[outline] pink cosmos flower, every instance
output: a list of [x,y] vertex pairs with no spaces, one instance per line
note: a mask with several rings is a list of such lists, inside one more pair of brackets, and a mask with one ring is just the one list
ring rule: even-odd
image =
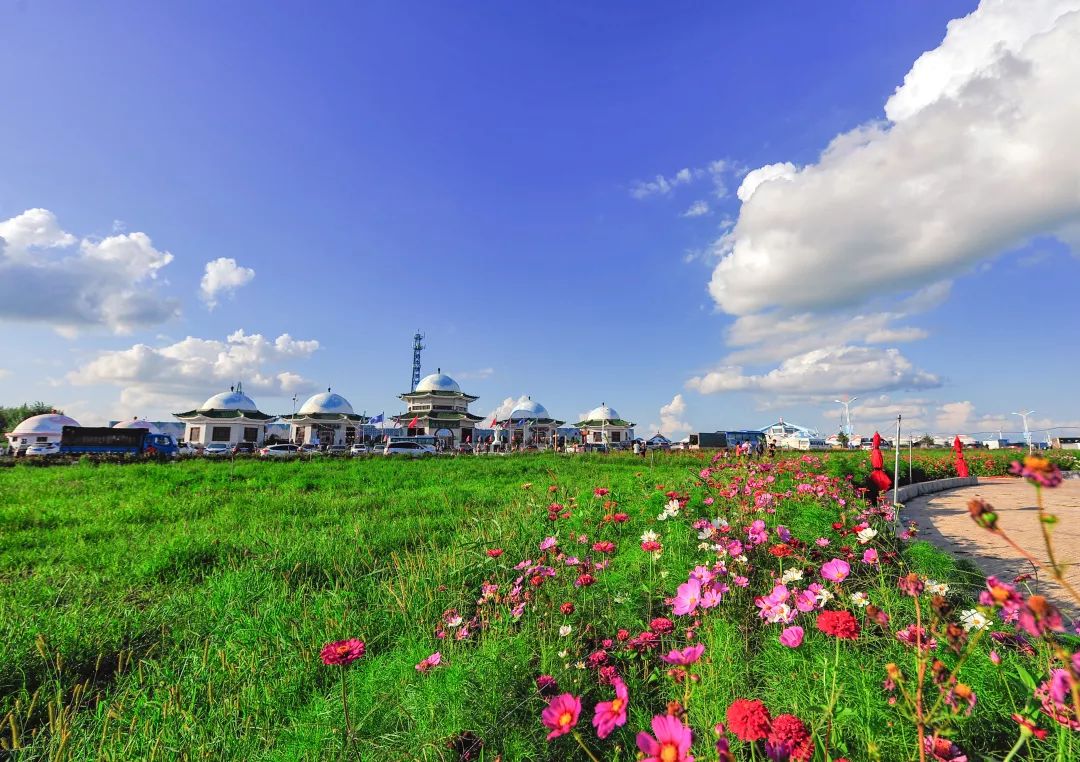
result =
[[552,731],[546,736],[549,741],[559,736],[570,733],[578,720],[581,708],[580,699],[569,693],[564,693],[553,698],[542,712],[542,723]]
[[612,682],[615,692],[615,698],[610,701],[600,702],[596,705],[592,723],[596,728],[598,738],[605,739],[616,727],[625,725],[627,717],[628,691],[626,686],[621,679],[615,678]]
[[701,594],[701,584],[695,579],[691,579],[677,588],[677,594],[673,603],[673,610],[676,615],[686,615],[691,613],[696,609],[700,602]]
[[683,726],[679,719],[668,715],[656,715],[651,723],[654,736],[644,731],[639,732],[636,739],[638,748],[645,755],[641,762],[694,762],[694,758],[690,753],[692,742],[692,731],[687,727]]
[[792,626],[784,629],[780,636],[780,643],[790,648],[797,648],[802,644],[804,637],[804,631],[802,627],[798,626]]
[[540,543],[539,548],[542,552],[553,547],[557,544],[557,537],[551,536],[546,538]]
[[879,563],[879,555],[876,549],[871,548],[865,550],[862,557],[863,563],[873,565]]
[[424,659],[415,666],[416,670],[422,673],[426,673],[441,663],[441,652],[435,652]]
[[759,519],[753,522],[747,531],[748,538],[752,544],[757,545],[765,543],[768,538],[765,522]]
[[816,544],[820,547],[825,547],[830,544],[830,540],[824,537],[820,537],[815,540],[815,544]]
[[713,573],[707,566],[697,565],[691,573],[690,577],[696,580],[703,585],[707,585],[714,577]]
[[695,663],[699,660],[705,648],[705,644],[696,644],[698,645],[689,646],[681,650],[674,649],[666,655],[662,655],[661,659],[670,664],[685,666]]
[[850,565],[842,559],[834,559],[822,565],[820,572],[822,577],[827,580],[837,583],[841,583],[850,573]]
[[594,495],[598,497],[602,497],[609,494],[610,490],[606,488],[595,488],[594,491]]

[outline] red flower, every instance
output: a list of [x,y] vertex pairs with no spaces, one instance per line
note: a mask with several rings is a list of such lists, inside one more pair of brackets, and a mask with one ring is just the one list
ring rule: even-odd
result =
[[789,759],[795,762],[809,762],[814,752],[814,745],[809,731],[804,723],[798,718],[790,714],[783,714],[773,719],[766,743],[766,752],[770,759]]
[[823,610],[818,614],[816,625],[819,630],[829,635],[843,639],[857,639],[859,632],[859,625],[854,616],[848,611],[839,611]]
[[575,607],[572,602],[565,602],[560,606],[560,610],[562,614],[567,615],[574,613]]
[[575,582],[576,587],[586,587],[591,585],[595,582],[595,578],[590,574],[584,573],[579,576]]
[[347,666],[365,654],[366,647],[364,642],[356,638],[328,643],[324,646],[320,654],[320,658],[325,665],[334,665]]
[[787,544],[777,544],[769,547],[769,553],[775,557],[780,558],[786,557],[791,555],[793,551]]
[[596,488],[594,491],[594,495],[598,497],[602,497],[608,494],[611,491],[606,488]]
[[672,632],[674,629],[673,621],[665,617],[657,617],[652,620],[650,624],[650,630],[657,634],[664,634]]
[[613,553],[616,547],[614,542],[608,541],[598,541],[592,545],[592,549],[596,552],[601,553]]
[[486,551],[487,555],[492,558],[497,558],[503,554],[503,549],[499,548],[491,548]]
[[654,541],[643,541],[641,545],[642,550],[646,552],[654,552],[662,549],[661,543]]
[[771,721],[770,714],[762,702],[758,700],[736,699],[728,708],[726,716],[728,729],[741,740],[750,742],[766,738],[769,732]]
[[613,514],[613,520],[618,523],[623,523],[629,521],[629,515],[622,512]]

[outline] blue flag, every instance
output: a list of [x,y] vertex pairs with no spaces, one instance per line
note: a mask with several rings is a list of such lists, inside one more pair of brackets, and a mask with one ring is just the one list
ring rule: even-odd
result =
[[384,419],[384,413],[381,413],[376,416],[371,417],[369,420],[369,424],[383,423]]

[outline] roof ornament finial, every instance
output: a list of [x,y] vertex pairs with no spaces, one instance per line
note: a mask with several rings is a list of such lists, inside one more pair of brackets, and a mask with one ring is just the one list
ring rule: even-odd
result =
[[441,374],[441,367],[438,367],[437,369],[437,373]]
[[236,392],[235,385],[230,385],[230,392]]
[[331,392],[331,388],[329,385],[327,388],[327,393],[329,393]]
[[236,385],[236,392],[242,394],[242,382],[238,381]]

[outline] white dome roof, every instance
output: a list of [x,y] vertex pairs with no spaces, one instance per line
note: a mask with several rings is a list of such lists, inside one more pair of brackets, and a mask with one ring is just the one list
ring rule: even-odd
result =
[[620,419],[620,417],[616,410],[604,404],[590,411],[585,420],[615,420]]
[[52,413],[33,416],[21,422],[10,434],[17,435],[46,435],[53,434],[59,436],[62,432],[63,426],[80,426],[77,421],[65,415]]
[[312,395],[299,409],[298,414],[304,415],[321,414],[354,414],[354,410],[350,403],[343,396],[328,391]]
[[425,376],[417,385],[416,392],[426,392],[439,391],[460,393],[461,390],[457,382],[442,372]]
[[112,427],[119,429],[136,429],[138,428],[145,429],[155,434],[159,434],[160,432],[157,427],[149,421],[138,419],[133,419],[131,420],[119,421]]
[[258,410],[253,400],[243,393],[238,391],[231,391],[217,394],[206,400],[199,410],[236,410],[254,412]]
[[538,418],[540,419],[552,417],[544,406],[530,398],[516,407],[510,416],[512,419],[529,418]]

